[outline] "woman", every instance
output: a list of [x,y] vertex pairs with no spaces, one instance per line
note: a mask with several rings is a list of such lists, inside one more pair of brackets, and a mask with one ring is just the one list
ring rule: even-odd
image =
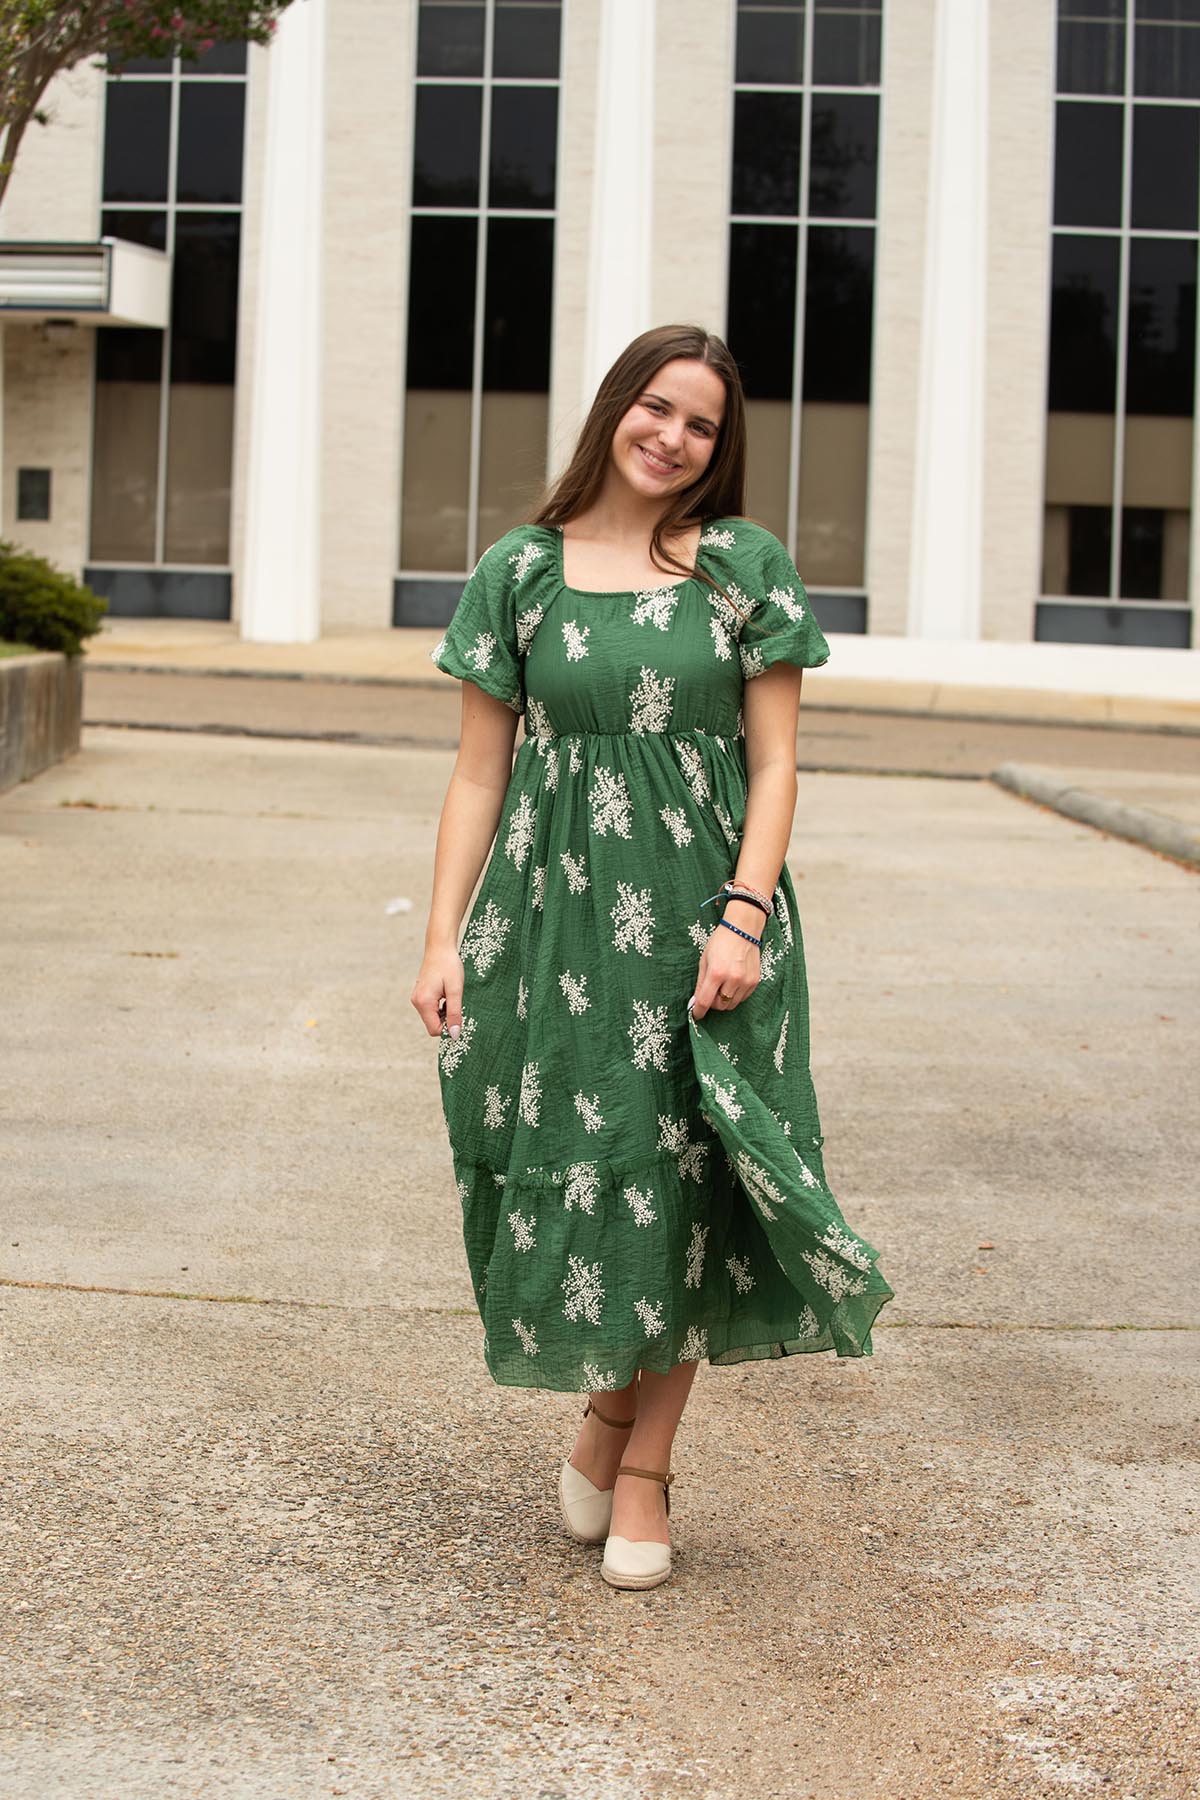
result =
[[[807,992],[799,922],[785,857],[796,798],[795,749],[802,668],[825,662],[829,651],[785,548],[744,516],[745,418],[739,373],[724,343],[698,328],[670,326],[639,336],[604,378],[569,466],[530,525],[508,533],[483,556],[432,659],[464,684],[460,748],[439,825],[427,943],[411,1000],[439,1046],[440,1080],[488,1366],[496,1382],[588,1393],[583,1425],[558,1481],[564,1519],[575,1538],[606,1544],[601,1573],[615,1587],[650,1588],[669,1576],[669,1454],[697,1367],[814,1350],[869,1356],[871,1323],[892,1292],[875,1267],[876,1252],[849,1230],[825,1183],[817,1108],[808,1069]],[[459,947],[458,930],[492,842],[496,843]],[[527,732],[512,764],[517,714]]]

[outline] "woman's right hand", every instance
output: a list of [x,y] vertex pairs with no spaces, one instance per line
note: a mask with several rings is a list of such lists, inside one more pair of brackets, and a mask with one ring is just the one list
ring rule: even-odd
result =
[[440,1037],[444,1023],[448,1027],[450,1036],[457,1039],[461,1028],[464,970],[461,958],[453,945],[426,949],[410,999],[430,1036]]

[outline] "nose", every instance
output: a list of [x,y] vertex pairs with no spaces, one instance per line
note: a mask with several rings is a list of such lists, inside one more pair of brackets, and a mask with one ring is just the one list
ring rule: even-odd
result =
[[661,443],[667,448],[674,450],[678,449],[682,440],[682,425],[676,416],[659,421],[658,434]]

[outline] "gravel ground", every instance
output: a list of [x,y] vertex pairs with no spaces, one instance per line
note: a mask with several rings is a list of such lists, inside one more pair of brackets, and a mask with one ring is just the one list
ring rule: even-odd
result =
[[82,756],[0,800],[3,948],[34,979],[8,995],[0,1056],[7,1150],[0,1171],[0,1577],[5,1595],[0,1703],[0,1793],[8,1800],[64,1796],[454,1796],[456,1800],[764,1800],[1033,1800],[1075,1792],[1126,1800],[1192,1800],[1200,1761],[1200,1586],[1194,1117],[1182,1104],[1197,1052],[1195,877],[980,784],[804,777],[793,850],[813,985],[814,1065],[834,1186],[898,1289],[865,1363],[816,1358],[701,1372],[674,1457],[675,1577],[650,1595],[615,1594],[598,1580],[599,1551],[564,1537],[552,1490],[581,1407],[574,1397],[495,1389],[487,1375],[460,1247],[430,1046],[407,1006],[447,754],[88,731]]

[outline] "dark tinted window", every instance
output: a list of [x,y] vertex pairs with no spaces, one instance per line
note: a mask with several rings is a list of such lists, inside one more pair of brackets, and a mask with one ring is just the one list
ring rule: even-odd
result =
[[728,344],[741,370],[748,399],[790,399],[792,395],[796,291],[797,228],[790,226],[735,224],[731,227],[729,279]]
[[814,83],[842,86],[878,85],[880,79],[881,7],[866,0],[817,0],[814,21],[813,78]]
[[243,140],[245,88],[241,82],[213,84],[187,81],[180,84],[179,140],[177,174],[177,199],[183,202],[240,202],[242,195]]
[[554,207],[558,100],[558,88],[514,88],[498,87],[493,90],[492,101],[489,200],[493,207],[550,209]]
[[96,372],[98,381],[159,383],[162,371],[163,335],[161,331],[139,328],[107,327],[96,331]]
[[483,72],[485,21],[485,6],[477,0],[420,0],[418,27],[417,74],[425,76],[480,76]]
[[803,78],[804,7],[801,0],[739,0],[737,19],[736,57],[736,78],[738,82],[784,84],[801,82]]
[[106,108],[103,199],[115,201],[164,201],[167,197],[171,92],[170,83],[109,81],[106,86]]
[[413,180],[413,205],[474,206],[479,203],[479,168],[482,104],[482,91],[480,87],[419,86],[417,92]]
[[184,74],[209,75],[237,75],[246,73],[247,48],[244,42],[215,44],[210,51],[201,53],[195,61],[181,61],[181,68]]
[[1060,92],[1120,95],[1124,90],[1125,22],[1125,0],[1060,0],[1057,45],[1057,87]]
[[493,58],[493,74],[498,77],[517,77],[555,79],[559,75],[561,12],[560,0],[497,0],[494,19]]
[[1119,592],[1124,598],[1157,600],[1163,598],[1163,577],[1165,512],[1159,508],[1123,508],[1122,525]]
[[1131,222],[1135,228],[1196,231],[1200,204],[1198,177],[1200,170],[1200,109],[1189,107],[1135,106],[1134,121]]
[[810,161],[809,210],[812,217],[873,218],[875,214],[878,149],[878,99],[874,96],[842,95],[818,95],[813,98]]
[[489,222],[485,304],[483,388],[488,391],[543,392],[549,387],[553,252],[553,222],[549,220],[498,220]]
[[1140,95],[1175,98],[1200,98],[1200,0],[1137,0],[1135,12],[1134,91]]
[[1068,574],[1067,593],[1074,595],[1108,595],[1110,591],[1110,565],[1112,541],[1112,508],[1107,506],[1073,505],[1068,509]]
[[1125,108],[1119,104],[1059,102],[1056,111],[1054,213],[1054,223],[1079,226],[1121,226],[1122,140]]
[[473,218],[416,217],[412,222],[407,365],[408,388],[470,390],[472,374],[477,221]]
[[235,375],[240,214],[180,214],[176,217],[172,307],[171,378],[174,382],[232,384]]
[[168,75],[172,72],[173,58],[169,56],[161,57],[143,57],[130,59],[122,62],[114,55],[108,55],[106,65],[108,72],[114,75],[127,74],[155,74]]
[[140,244],[159,251],[165,250],[167,239],[167,215],[159,212],[107,210],[102,214],[101,233],[105,235]]
[[872,229],[812,228],[808,234],[804,350],[803,399],[837,403],[866,403],[870,396],[874,249],[875,235]]
[[1048,404],[1051,410],[1110,413],[1114,409],[1119,248],[1118,240],[1058,235],[1053,243]]
[[1126,406],[1127,412],[1183,417],[1192,416],[1195,363],[1197,242],[1134,239],[1130,245],[1128,360]]
[[797,216],[799,209],[800,152],[803,102],[799,94],[741,94],[735,96],[732,211],[737,214]]

